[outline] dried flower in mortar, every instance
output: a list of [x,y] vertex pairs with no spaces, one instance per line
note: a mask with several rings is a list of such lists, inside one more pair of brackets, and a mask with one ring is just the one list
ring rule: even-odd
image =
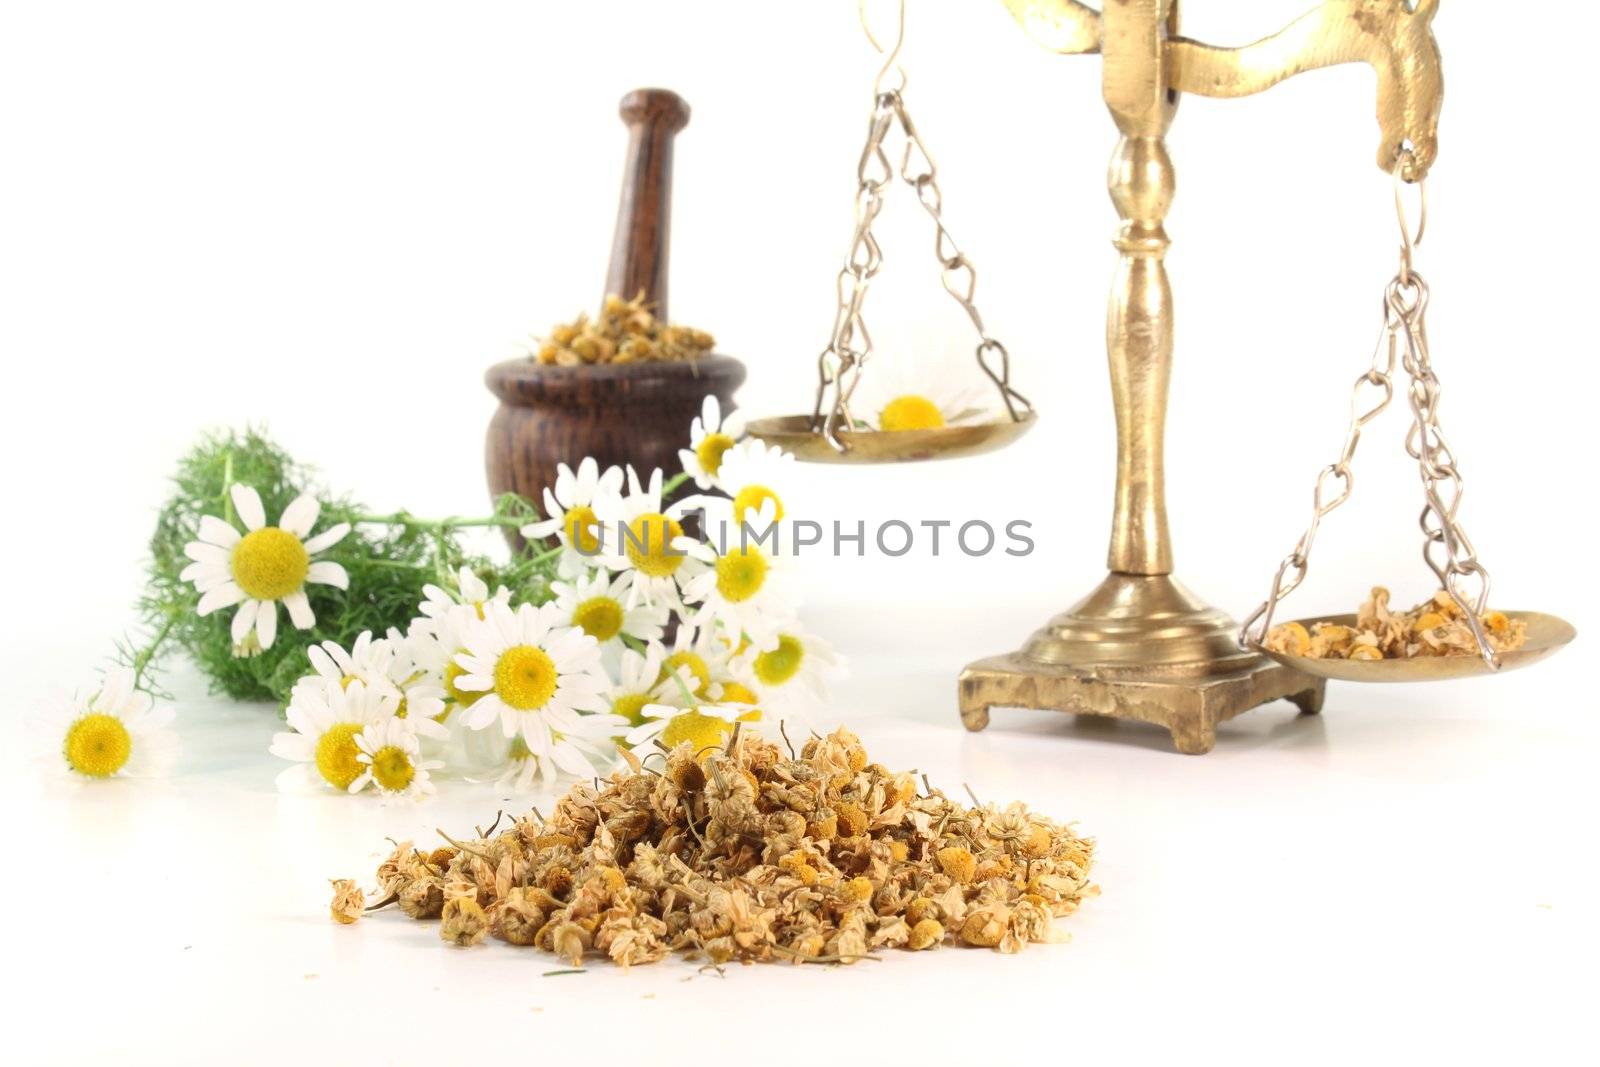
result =
[[712,335],[702,330],[662,323],[649,310],[641,293],[630,301],[613,294],[606,297],[601,314],[594,319],[583,313],[570,323],[558,325],[534,348],[533,357],[538,363],[568,366],[588,364],[694,360],[709,354],[715,342]]
[[[1440,590],[1431,599],[1402,614],[1389,610],[1390,590],[1374,587],[1368,600],[1361,605],[1354,627],[1328,621],[1314,623],[1309,629],[1297,621],[1276,626],[1267,635],[1264,646],[1271,652],[1321,659],[1375,660],[1480,654],[1469,622],[1448,592]],[[1494,610],[1479,617],[1493,648],[1498,652],[1517,649],[1526,642],[1526,623]]]
[[[726,745],[697,749],[691,741],[651,755],[649,768],[631,754],[609,780],[574,786],[544,819],[536,810],[496,836],[480,836],[431,853],[401,844],[377,870],[379,907],[394,902],[414,918],[441,918],[441,938],[467,946],[488,934],[513,945],[534,945],[577,966],[593,954],[625,966],[658,961],[674,951],[709,962],[854,962],[883,947],[924,950],[949,942],[1016,952],[1029,942],[1053,941],[1052,923],[1099,891],[1088,879],[1094,843],[1020,805],[967,807],[871,761],[856,735],[842,729],[807,741],[799,755],[737,729]],[[336,913],[350,891],[336,881]]]

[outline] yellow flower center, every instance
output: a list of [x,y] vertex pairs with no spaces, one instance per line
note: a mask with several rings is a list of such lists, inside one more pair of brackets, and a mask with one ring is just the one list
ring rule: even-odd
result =
[[326,781],[340,790],[346,789],[362,772],[362,766],[358,758],[359,750],[354,739],[363,728],[361,723],[341,723],[333,726],[322,734],[317,743],[315,751],[315,763],[319,772]]
[[[458,688],[456,682],[467,671],[457,663],[453,654],[445,666],[443,674],[443,685],[449,698],[461,707],[469,707],[485,694],[480,691],[465,691]],[[440,720],[445,716],[441,715]]]
[[703,471],[713,476],[718,473],[724,455],[728,449],[734,446],[735,442],[732,437],[719,432],[707,434],[695,448],[695,455]]
[[540,709],[551,699],[557,688],[558,676],[554,662],[546,652],[532,645],[517,645],[506,650],[498,659],[494,671],[495,693],[509,706],[520,711],[534,711]]
[[751,689],[735,681],[724,682],[721,700],[725,704],[749,705],[751,710],[737,717],[739,722],[755,722],[760,720],[762,715],[760,709],[754,706],[759,702],[759,698]]
[[373,779],[381,789],[390,792],[400,792],[409,787],[415,777],[415,767],[409,755],[400,747],[391,745],[381,748],[373,755],[371,766]]
[[733,724],[719,717],[701,714],[696,710],[690,710],[671,718],[660,736],[661,743],[670,749],[686,741],[691,742],[696,750],[721,745],[733,731]]
[[644,721],[643,708],[652,701],[650,696],[646,693],[620,695],[612,702],[612,709],[614,713],[626,719],[630,725],[635,726],[641,725]]
[[917,395],[905,395],[893,399],[880,411],[879,424],[882,431],[900,431],[934,429],[944,426],[944,419],[938,406],[928,398]]
[[582,553],[588,555],[597,554],[600,548],[600,527],[597,515],[589,505],[578,505],[564,512],[563,527],[569,544],[575,547]]
[[308,574],[310,563],[309,556],[299,538],[279,527],[264,527],[245,535],[233,549],[230,561],[232,575],[242,590],[251,598],[264,601],[278,600],[301,589]]
[[774,505],[774,520],[781,520],[784,516],[784,509],[780,496],[765,486],[751,484],[741,488],[734,498],[733,507],[735,522],[744,524],[747,513],[753,518],[759,515],[762,507],[769,499]]
[[716,562],[717,590],[729,602],[742,602],[755,595],[762,588],[770,565],[764,555],[755,547],[745,546],[720,557]]
[[639,515],[630,522],[623,539],[627,555],[636,569],[650,577],[666,577],[675,573],[685,558],[683,553],[671,549],[671,542],[683,534],[682,525],[663,514],[651,512]]
[[608,596],[598,596],[580,603],[572,613],[572,623],[602,643],[612,639],[621,631],[624,619],[624,613],[621,603]]
[[126,727],[118,717],[102,713],[92,713],[77,719],[69,728],[64,741],[63,754],[70,768],[80,774],[98,778],[110,777],[126,764],[131,754],[132,740]]
[[694,696],[704,696],[710,684],[711,679],[709,666],[699,654],[689,650],[685,650],[672,653],[666,659],[657,680],[657,684],[678,673],[680,668],[687,667],[695,680],[695,684],[691,691]]
[[758,655],[754,663],[754,670],[758,679],[766,686],[779,686],[791,680],[799,670],[804,658],[804,645],[797,639],[788,635],[782,635],[776,648]]

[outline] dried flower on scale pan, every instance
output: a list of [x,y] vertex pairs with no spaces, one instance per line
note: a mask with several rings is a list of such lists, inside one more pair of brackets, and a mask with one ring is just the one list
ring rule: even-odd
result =
[[[1297,621],[1273,627],[1263,643],[1270,652],[1321,659],[1376,660],[1480,654],[1470,625],[1449,593],[1440,590],[1433,598],[1402,614],[1389,610],[1390,590],[1374,586],[1369,599],[1362,604],[1354,627],[1326,621],[1314,623],[1309,629]],[[1526,642],[1526,623],[1494,610],[1483,615],[1480,620],[1494,650],[1500,652],[1518,649]]]
[[[544,819],[536,810],[493,837],[476,837],[430,853],[403,843],[377,868],[377,908],[393,902],[414,919],[440,918],[440,937],[456,946],[474,945],[486,936],[554,953],[575,966],[596,955],[625,966],[653,962],[675,952],[716,965],[731,962],[855,962],[887,947],[922,951],[948,942],[1014,953],[1030,942],[1056,940],[1052,925],[1099,891],[1089,880],[1094,842],[1021,806],[968,808],[872,761],[854,734],[842,729],[807,741],[797,757],[737,729],[725,745],[703,748],[689,741],[651,755],[659,770],[632,757],[606,781],[574,786]],[[335,882],[335,919],[351,893],[347,882]]]

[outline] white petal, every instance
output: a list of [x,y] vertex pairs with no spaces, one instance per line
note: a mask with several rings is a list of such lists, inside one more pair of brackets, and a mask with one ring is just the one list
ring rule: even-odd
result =
[[320,503],[310,493],[303,493],[295,498],[284,510],[278,522],[279,527],[302,539],[306,538],[315,524],[320,511]]
[[563,739],[552,746],[551,757],[560,769],[580,778],[594,775],[594,768],[575,747]]
[[295,628],[305,630],[312,628],[315,624],[315,616],[309,604],[308,599],[303,589],[283,598],[284,605]]
[[270,753],[281,758],[301,762],[308,761],[314,758],[315,746],[311,739],[301,734],[292,732],[280,732],[275,734],[269,747]]
[[184,553],[189,559],[202,563],[210,563],[226,566],[232,557],[230,549],[200,541],[196,541],[185,544]]
[[233,526],[217,517],[208,515],[202,517],[199,522],[198,535],[200,540],[223,548],[232,548],[241,538],[240,533]]
[[210,589],[202,595],[196,609],[198,615],[204,617],[219,609],[238,603],[246,597],[242,589],[231,580],[223,584]]
[[277,603],[273,601],[260,602],[260,609],[257,614],[256,623],[256,634],[262,649],[269,649],[275,641],[277,626]]
[[328,548],[342,540],[351,531],[351,526],[347,523],[338,523],[317,536],[306,541],[304,546],[308,554],[314,555]]
[[264,508],[259,495],[253,487],[236,483],[232,488],[231,494],[235,509],[248,530],[253,531],[260,529],[266,524]]
[[329,561],[318,561],[311,564],[307,574],[306,581],[310,583],[332,585],[342,589],[348,589],[349,585],[348,574],[342,565]]
[[246,599],[233,617],[231,628],[231,638],[235,645],[242,643],[250,631],[254,627],[260,606],[260,602],[252,599]]

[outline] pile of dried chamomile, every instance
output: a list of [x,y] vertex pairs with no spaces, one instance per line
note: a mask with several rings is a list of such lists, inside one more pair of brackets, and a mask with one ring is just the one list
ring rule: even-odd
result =
[[[1402,614],[1389,610],[1390,591],[1380,586],[1373,588],[1370,596],[1361,606],[1354,627],[1331,622],[1315,622],[1309,630],[1297,621],[1274,627],[1266,636],[1265,647],[1272,652],[1322,659],[1375,660],[1480,654],[1469,622],[1448,592],[1440,590],[1429,600]],[[1517,649],[1526,642],[1526,623],[1494,610],[1479,618],[1493,648],[1498,652]]]
[[1094,843],[1020,806],[967,808],[906,774],[872,763],[856,736],[844,729],[807,741],[798,757],[738,729],[726,745],[698,752],[687,742],[640,765],[632,761],[603,783],[575,785],[544,819],[535,811],[494,836],[483,835],[429,852],[403,843],[377,869],[379,901],[370,907],[354,881],[334,881],[333,919],[353,923],[363,912],[394,904],[413,918],[439,920],[442,940],[465,947],[491,935],[514,945],[533,945],[579,965],[592,953],[626,966],[657,961],[675,951],[711,964],[738,962],[851,963],[881,948],[928,949],[948,942],[1016,952],[1029,942],[1052,941],[1052,922],[1099,891],[1088,879]]
[[662,323],[655,318],[641,294],[632,300],[624,300],[616,295],[608,295],[598,318],[592,319],[586,314],[580,314],[573,322],[556,326],[534,351],[533,357],[537,363],[570,366],[590,364],[694,360],[708,355],[715,343],[713,336],[702,330]]

